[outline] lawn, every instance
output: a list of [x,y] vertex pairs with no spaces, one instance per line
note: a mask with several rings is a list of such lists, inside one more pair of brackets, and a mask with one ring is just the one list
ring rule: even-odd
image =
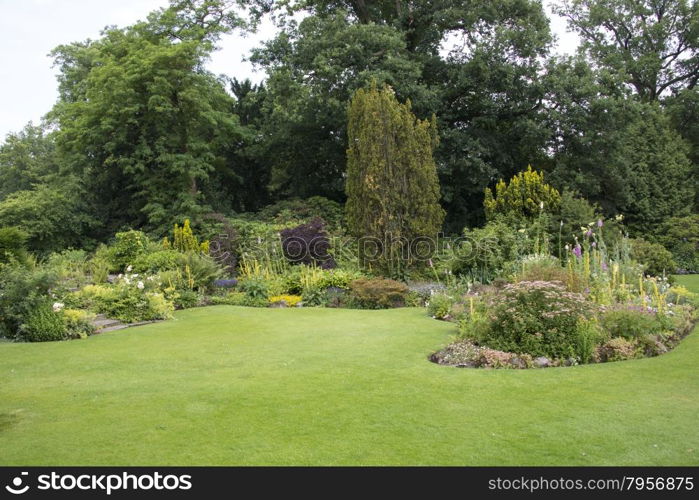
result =
[[[431,364],[426,356],[446,343],[454,333],[453,325],[428,319],[421,309],[364,311],[321,309],[256,309],[222,306],[181,311],[173,321],[104,334],[81,341],[41,344],[0,344],[0,465],[114,465],[299,464],[622,465],[699,465],[699,373],[699,334],[693,333],[673,352],[657,358],[598,365],[525,371],[460,369]],[[698,277],[681,277],[680,281],[698,290]]]

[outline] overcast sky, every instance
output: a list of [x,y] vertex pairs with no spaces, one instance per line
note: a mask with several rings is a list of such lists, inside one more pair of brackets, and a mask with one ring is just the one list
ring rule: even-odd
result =
[[[108,25],[126,26],[144,18],[151,11],[168,4],[168,0],[0,0],[0,144],[8,133],[19,131],[29,120],[39,123],[42,116],[50,110],[57,98],[57,85],[52,61],[47,54],[57,45],[98,37],[101,29]],[[273,25],[264,22],[258,34],[244,38],[238,35],[229,35],[222,40],[221,49],[214,54],[208,65],[210,71],[258,81],[265,76],[260,72],[255,73],[251,65],[243,60],[251,48],[274,34]],[[565,31],[565,24],[562,19],[552,16],[552,29],[559,38],[558,53],[573,53],[577,45],[577,37]]]

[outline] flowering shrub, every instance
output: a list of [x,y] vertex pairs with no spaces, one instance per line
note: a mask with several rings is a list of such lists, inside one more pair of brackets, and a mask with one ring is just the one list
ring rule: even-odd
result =
[[[74,339],[85,338],[95,333],[96,328],[93,322],[95,315],[89,311],[72,309],[62,309],[63,318],[65,323],[68,337]],[[56,309],[54,303],[54,310]]]
[[502,291],[492,297],[492,306],[488,313],[488,327],[481,340],[488,347],[505,351],[526,353],[536,356],[546,356],[556,358],[576,357],[580,355],[576,335],[578,322],[591,316],[592,308],[583,295],[566,291],[562,283],[538,281],[532,282],[523,281],[518,283],[506,285]]

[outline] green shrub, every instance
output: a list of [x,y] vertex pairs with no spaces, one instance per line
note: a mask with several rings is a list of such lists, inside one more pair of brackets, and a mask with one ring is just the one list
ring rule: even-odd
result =
[[523,353],[557,359],[573,357],[581,358],[577,334],[579,322],[592,316],[591,306],[582,295],[566,291],[562,284],[548,282],[522,282],[506,285],[501,292],[494,296],[492,308],[488,313],[489,325],[481,338],[481,342],[491,348],[504,351]]
[[[118,283],[112,286],[90,285],[66,298],[66,304],[73,308],[86,308],[126,323],[164,319],[171,317],[174,307],[172,301],[167,299],[163,293],[156,291],[157,287],[153,282],[133,281],[123,277]],[[147,287],[144,283],[150,283]]]
[[328,296],[325,289],[314,287],[305,288],[302,294],[303,304],[309,307],[314,307],[321,306],[326,304],[328,300]]
[[134,230],[116,233],[114,243],[111,247],[111,261],[115,270],[125,270],[127,266],[132,265],[136,258],[145,252],[149,242],[148,238],[143,232]]
[[0,264],[0,336],[11,338],[16,337],[20,326],[26,319],[31,312],[43,306],[49,296],[49,292],[57,283],[57,277],[54,271],[39,267],[31,268],[15,263]]
[[601,317],[601,326],[611,338],[619,337],[633,340],[641,337],[645,335],[653,335],[660,334],[663,329],[663,325],[659,320],[655,313],[641,310],[641,308],[626,308],[622,309],[612,309],[603,313]]
[[452,308],[456,301],[453,297],[444,293],[437,293],[430,297],[427,304],[427,309],[428,315],[436,319],[445,320],[451,318]]
[[263,279],[257,278],[249,279],[239,281],[238,286],[239,290],[252,299],[262,299],[267,300],[269,295],[267,283]]
[[265,298],[257,297],[259,298],[254,298],[242,292],[234,291],[222,296],[214,296],[210,297],[210,303],[213,305],[230,305],[235,306],[258,307],[269,307],[269,302],[265,296]]
[[529,235],[529,231],[527,227],[518,228],[503,219],[497,219],[487,223],[483,228],[469,229],[464,230],[462,241],[456,246],[451,271],[456,275],[473,275],[482,276],[486,282],[501,274],[503,270],[509,267],[514,267],[514,263],[524,255],[532,253],[534,249],[534,241]]
[[173,303],[176,309],[187,309],[195,307],[199,305],[201,301],[201,296],[196,292],[192,290],[178,290],[172,298]]
[[580,319],[575,330],[576,340],[576,352],[581,363],[590,363],[594,358],[596,349],[598,345],[608,338],[596,319]]
[[23,261],[26,257],[26,245],[28,238],[28,234],[20,229],[15,227],[2,227],[0,230],[0,263],[7,262],[12,259]]
[[84,310],[70,309],[63,309],[62,312],[66,328],[67,336],[72,339],[85,338],[95,333],[96,328],[93,323],[95,316],[94,314]]
[[142,254],[137,257],[133,263],[133,271],[137,273],[156,273],[163,271],[175,270],[183,267],[183,257],[180,252],[173,250],[160,250],[155,252]]
[[656,239],[670,251],[679,268],[687,272],[699,272],[699,214],[685,217],[677,217],[671,218],[661,225],[658,231]]
[[376,278],[372,279],[366,278],[362,278],[350,282],[350,294],[353,301],[360,307],[370,309],[375,309],[399,307],[404,307],[409,288],[405,284],[390,279]]
[[672,253],[660,244],[649,242],[643,239],[633,239],[631,242],[631,257],[636,261],[643,265],[645,273],[652,276],[660,276],[672,274],[676,271],[677,265],[673,259]]
[[61,312],[55,311],[49,301],[45,300],[29,312],[24,321],[19,328],[19,338],[29,342],[40,342],[65,340],[68,336],[68,332],[65,321]]

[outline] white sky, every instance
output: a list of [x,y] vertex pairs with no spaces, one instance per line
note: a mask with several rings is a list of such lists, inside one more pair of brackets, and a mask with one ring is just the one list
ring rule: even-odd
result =
[[[99,37],[100,30],[108,25],[126,26],[146,17],[149,12],[168,4],[168,0],[0,0],[0,144],[4,141],[6,134],[19,131],[29,120],[39,123],[42,116],[50,110],[57,98],[57,82],[48,53],[58,45]],[[221,49],[214,54],[208,65],[209,70],[216,73],[259,81],[264,77],[262,72],[254,72],[251,64],[243,61],[249,50],[263,40],[271,38],[275,28],[269,23],[264,23],[256,35],[244,38],[238,35],[226,36],[221,43]],[[565,31],[565,21],[554,16],[552,20],[552,29],[559,37],[558,53],[573,53],[577,45],[577,37]]]

